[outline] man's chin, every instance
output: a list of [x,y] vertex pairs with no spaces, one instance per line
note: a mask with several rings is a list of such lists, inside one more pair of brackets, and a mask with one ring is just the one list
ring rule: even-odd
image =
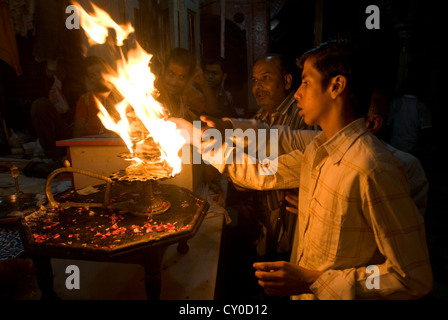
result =
[[257,101],[258,106],[263,109],[269,112],[272,112],[276,110],[276,106],[274,106],[271,104],[267,103],[264,101]]

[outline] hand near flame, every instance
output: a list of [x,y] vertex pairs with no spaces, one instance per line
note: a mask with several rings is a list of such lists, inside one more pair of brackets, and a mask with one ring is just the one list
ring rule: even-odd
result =
[[225,120],[210,116],[202,116],[200,117],[201,121],[205,122],[207,126],[205,128],[203,131],[207,129],[212,128],[219,130],[222,136],[224,137],[225,135],[225,130],[228,129],[233,129],[233,126],[231,122]]
[[194,127],[192,123],[182,118],[168,118],[168,121],[175,123],[177,127],[181,132],[182,137],[185,139],[187,144],[191,144],[201,150],[202,131],[201,128]]
[[201,116],[201,121],[205,122],[206,126],[201,125],[200,127],[192,124],[192,123],[182,118],[169,118],[168,120],[176,124],[177,128],[181,131],[181,134],[188,143],[196,147],[202,153],[204,149],[204,144],[207,145],[210,141],[203,142],[202,138],[205,131],[212,128],[216,129],[220,132],[222,137],[226,136],[225,135],[225,130],[233,128],[232,124],[228,121],[227,121],[209,116]]

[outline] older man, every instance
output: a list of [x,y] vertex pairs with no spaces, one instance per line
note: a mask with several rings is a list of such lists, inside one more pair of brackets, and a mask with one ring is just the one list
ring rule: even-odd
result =
[[[294,95],[293,72],[286,58],[277,54],[267,54],[257,59],[253,66],[252,77],[252,93],[260,109],[254,118],[270,126],[285,125],[293,129],[313,129],[318,127],[308,126],[299,114]],[[256,204],[250,203],[242,208],[241,204],[238,208],[247,215],[248,225],[254,226],[254,219],[260,223],[259,237],[255,240],[258,255],[263,256],[267,255],[267,258],[278,258],[278,255],[288,257],[292,246],[296,216],[285,210],[284,190],[273,190],[271,191],[257,191],[253,198]],[[244,196],[244,203],[247,203],[248,196]]]

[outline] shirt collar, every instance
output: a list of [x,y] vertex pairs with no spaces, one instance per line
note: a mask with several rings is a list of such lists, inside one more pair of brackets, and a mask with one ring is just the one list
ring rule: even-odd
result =
[[348,125],[342,129],[337,133],[329,140],[325,142],[325,137],[323,132],[316,137],[317,147],[321,146],[324,147],[334,164],[340,162],[343,157],[348,150],[352,145],[359,137],[367,132],[367,129],[365,125],[365,118],[359,118]]

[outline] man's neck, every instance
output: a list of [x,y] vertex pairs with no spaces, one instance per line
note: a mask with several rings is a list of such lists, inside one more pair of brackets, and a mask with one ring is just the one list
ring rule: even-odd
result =
[[359,118],[352,112],[336,112],[333,114],[328,114],[327,117],[323,118],[318,125],[320,126],[323,132],[325,137],[325,141],[329,140],[336,134],[341,130],[351,123]]
[[219,97],[219,96],[221,92],[221,87],[210,87],[211,91],[213,92],[214,96]]

